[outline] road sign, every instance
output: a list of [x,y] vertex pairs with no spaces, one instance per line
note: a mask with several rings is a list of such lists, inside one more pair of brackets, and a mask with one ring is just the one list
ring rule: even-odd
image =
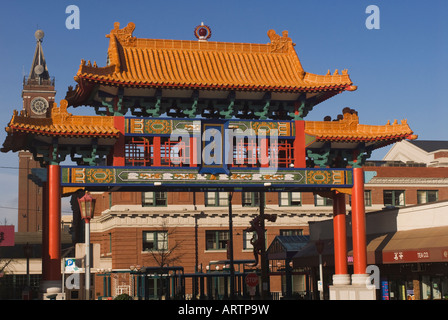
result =
[[75,272],[79,271],[79,269],[76,264],[76,259],[74,258],[66,258],[65,261],[65,272]]
[[250,273],[246,275],[245,280],[246,284],[250,287],[254,287],[258,285],[259,280],[258,279],[258,275],[255,273]]

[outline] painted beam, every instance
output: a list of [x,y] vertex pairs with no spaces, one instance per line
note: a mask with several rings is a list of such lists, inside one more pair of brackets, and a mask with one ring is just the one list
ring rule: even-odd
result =
[[218,188],[222,187],[239,188],[251,187],[288,188],[299,188],[303,189],[314,188],[349,188],[353,187],[352,169],[341,168],[321,169],[302,168],[280,169],[276,171],[269,171],[269,168],[240,169],[231,169],[229,174],[200,174],[197,167],[156,167],[150,168],[128,167],[96,167],[62,166],[61,171],[61,186],[66,187],[113,187],[117,186],[124,187],[157,187],[170,188],[185,187]]

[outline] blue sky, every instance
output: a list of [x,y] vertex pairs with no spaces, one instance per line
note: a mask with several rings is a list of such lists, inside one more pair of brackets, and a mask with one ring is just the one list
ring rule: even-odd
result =
[[[361,123],[382,125],[389,121],[405,119],[421,140],[446,140],[448,136],[448,111],[445,93],[448,86],[448,1],[442,0],[390,0],[250,1],[243,0],[211,1],[136,1],[95,0],[85,1],[41,0],[37,6],[36,1],[19,0],[2,3],[0,14],[0,28],[2,35],[0,46],[0,57],[2,73],[0,91],[0,127],[6,127],[14,109],[20,110],[22,105],[21,94],[23,76],[29,73],[35,46],[34,32],[39,28],[45,31],[43,46],[50,74],[56,78],[57,102],[65,97],[68,86],[75,85],[74,77],[82,59],[96,61],[99,66],[105,66],[108,41],[106,37],[117,20],[123,26],[132,21],[136,24],[135,37],[194,40],[194,27],[203,22],[212,28],[212,41],[268,43],[267,31],[272,28],[279,34],[284,30],[288,30],[305,71],[323,75],[328,71],[347,69],[358,90],[341,94],[317,106],[308,116],[307,120],[321,120],[327,115],[334,117],[346,106],[358,110]],[[0,154],[0,178],[0,223],[17,224],[17,170],[18,162],[17,153]],[[380,10],[380,30],[368,30],[364,23],[369,15],[365,12],[368,5],[376,5]],[[80,11],[80,30],[67,29],[65,23],[68,16],[65,8],[70,5],[77,5]],[[384,148],[373,154],[373,159],[381,159],[389,149]],[[68,110],[75,114],[88,114],[86,107]],[[7,133],[0,128],[0,141],[2,144]]]

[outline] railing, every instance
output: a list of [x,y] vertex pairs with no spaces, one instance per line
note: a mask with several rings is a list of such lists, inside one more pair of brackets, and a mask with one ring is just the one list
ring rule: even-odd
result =
[[24,76],[23,83],[23,85],[32,85],[30,86],[37,85],[42,85],[55,86],[55,78],[53,77],[48,78],[50,79],[31,78],[27,76]]

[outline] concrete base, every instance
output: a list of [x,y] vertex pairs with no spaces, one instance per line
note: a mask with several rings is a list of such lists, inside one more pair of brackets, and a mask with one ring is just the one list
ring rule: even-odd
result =
[[41,298],[41,300],[65,300],[65,293],[56,293],[54,294],[44,293]]
[[348,285],[342,286],[329,286],[330,294],[330,300],[376,300],[376,292],[375,288],[369,288],[365,286],[360,286]]
[[351,279],[349,274],[336,274],[332,276],[333,282],[333,284],[334,286],[349,285],[351,284]]
[[330,293],[330,300],[376,300],[376,290],[374,286],[370,285],[369,280],[369,275],[365,274],[353,274],[350,282],[350,275],[333,275],[333,285],[329,287]]
[[65,296],[62,292],[62,285],[61,280],[46,280],[41,282],[39,298],[43,300],[49,300],[51,299],[62,300],[66,297]]
[[352,274],[351,279],[351,284],[357,286],[366,286],[371,283],[369,283],[369,275],[367,274]]

